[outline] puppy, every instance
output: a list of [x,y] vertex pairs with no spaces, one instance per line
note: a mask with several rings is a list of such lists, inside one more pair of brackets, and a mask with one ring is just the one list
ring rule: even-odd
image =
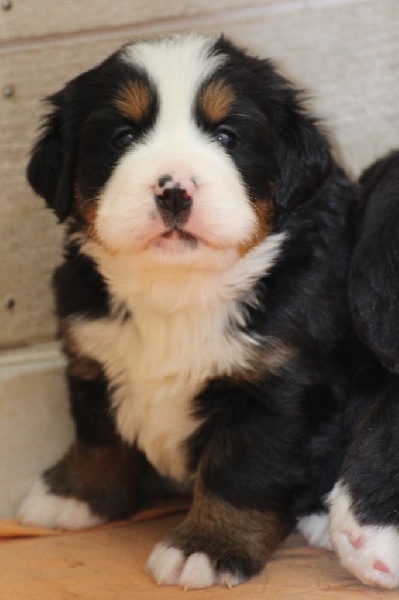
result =
[[323,509],[323,499],[336,482],[343,451],[343,418],[347,392],[342,353],[348,332],[347,275],[351,246],[355,189],[332,158],[327,140],[300,102],[296,89],[276,72],[270,61],[253,58],[224,38],[204,38],[191,35],[128,44],[93,69],[77,77],[49,99],[51,109],[28,166],[28,181],[67,226],[64,263],[55,271],[54,285],[60,328],[68,361],[67,376],[72,414],[76,425],[76,441],[64,459],[44,473],[22,505],[20,515],[25,523],[74,529],[130,516],[137,505],[141,480],[148,465],[194,492],[189,516],[151,554],[147,567],[159,583],[198,589],[219,583],[234,586],[259,572],[270,554],[302,517]]
[[397,150],[377,162],[365,171],[360,180],[362,195],[357,221],[357,240],[350,267],[349,294],[354,327],[360,341],[355,343],[351,356],[353,374],[345,424],[347,439],[351,440],[338,481],[329,499],[331,507],[331,540],[344,566],[366,583],[390,588],[399,587],[399,327],[399,151]]

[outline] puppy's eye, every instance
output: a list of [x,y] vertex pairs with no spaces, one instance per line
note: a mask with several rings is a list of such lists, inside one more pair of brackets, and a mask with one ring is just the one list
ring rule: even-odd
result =
[[229,150],[233,149],[237,144],[238,138],[234,131],[231,129],[223,126],[218,128],[216,132],[216,140],[224,147]]
[[135,137],[132,128],[128,127],[124,127],[117,130],[112,137],[110,141],[112,148],[119,151],[123,150],[133,143]]

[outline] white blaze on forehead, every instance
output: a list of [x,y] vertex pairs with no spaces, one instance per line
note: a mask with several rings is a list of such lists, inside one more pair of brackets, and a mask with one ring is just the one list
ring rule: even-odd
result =
[[159,121],[169,134],[173,136],[176,122],[189,124],[192,119],[193,104],[200,85],[205,81],[224,63],[226,58],[220,54],[212,55],[211,50],[217,38],[205,38],[198,36],[190,35],[134,44],[125,48],[122,54],[122,59],[130,64],[141,67],[155,84],[160,102],[160,112]]

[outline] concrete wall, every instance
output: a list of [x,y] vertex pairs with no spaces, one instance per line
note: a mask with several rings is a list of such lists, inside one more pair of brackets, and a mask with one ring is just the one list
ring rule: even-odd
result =
[[[0,11],[0,67],[1,81],[0,110],[0,176],[2,184],[0,211],[0,488],[8,490],[0,499],[0,516],[11,514],[29,482],[43,464],[51,462],[65,448],[71,436],[71,427],[66,413],[58,346],[54,342],[56,325],[52,313],[52,300],[49,287],[51,272],[60,259],[62,228],[29,189],[24,178],[26,161],[43,109],[41,98],[55,91],[67,80],[99,61],[125,41],[149,35],[188,31],[225,32],[240,44],[261,55],[274,58],[282,72],[309,91],[312,105],[330,132],[336,148],[351,173],[356,174],[378,155],[399,144],[399,0],[192,0],[117,0],[52,1],[48,0],[10,0],[10,8],[5,0]],[[34,457],[29,450],[40,436],[43,446]],[[24,480],[14,484],[15,472],[24,473]]]

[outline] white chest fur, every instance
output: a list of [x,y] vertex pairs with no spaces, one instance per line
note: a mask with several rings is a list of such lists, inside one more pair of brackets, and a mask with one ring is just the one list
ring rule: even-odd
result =
[[118,430],[125,442],[136,442],[159,471],[180,480],[185,478],[185,458],[181,447],[183,442],[198,427],[199,422],[192,413],[193,409],[192,401],[208,378],[229,373],[238,368],[247,368],[252,343],[245,335],[231,335],[226,326],[227,313],[203,314],[193,311],[182,311],[173,315],[161,315],[155,311],[143,310],[132,320],[123,321],[107,318],[94,321],[79,319],[73,324],[73,334],[82,353],[95,359],[103,365],[112,384],[116,384],[112,397]]
[[[191,280],[189,296],[184,278],[174,281],[166,288],[164,283],[144,286],[149,293],[143,292],[143,278],[137,279],[137,270],[132,262],[122,258],[116,261],[92,252],[106,278],[115,297],[124,301],[132,312],[132,318],[126,320],[110,317],[94,320],[79,318],[72,323],[72,333],[81,353],[94,359],[102,364],[114,390],[112,399],[118,431],[125,441],[138,444],[152,464],[162,473],[181,481],[187,477],[183,443],[201,423],[193,412],[193,399],[204,386],[208,379],[248,369],[257,341],[239,330],[245,319],[239,299],[245,294],[250,294],[255,280],[272,266],[284,237],[280,234],[269,238],[248,255],[222,274],[202,275]],[[181,306],[174,310],[164,309],[181,302]]]

